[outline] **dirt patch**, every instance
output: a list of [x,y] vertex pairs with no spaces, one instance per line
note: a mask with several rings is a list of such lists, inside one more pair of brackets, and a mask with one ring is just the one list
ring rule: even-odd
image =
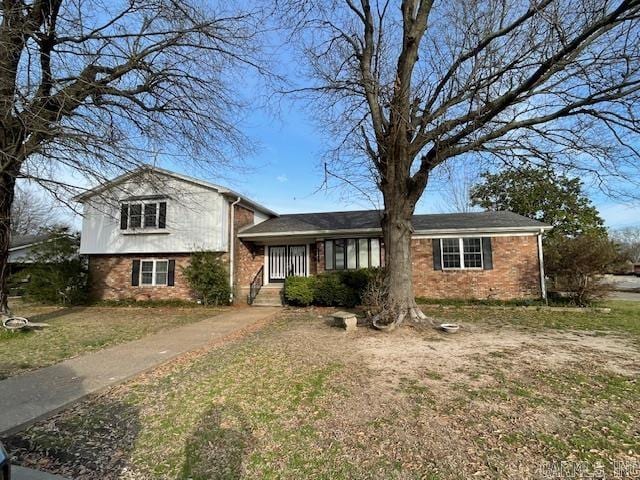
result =
[[429,371],[454,381],[457,373],[479,365],[478,356],[510,357],[516,369],[520,366],[541,365],[548,368],[561,368],[571,363],[588,360],[600,362],[604,368],[623,375],[637,375],[640,371],[639,350],[630,342],[617,336],[602,336],[581,332],[556,332],[534,333],[507,327],[489,329],[474,324],[464,327],[458,334],[445,334],[433,329],[402,328],[390,335],[370,333],[353,339],[353,349],[360,353],[368,367],[392,378],[404,375],[411,375],[429,379]]

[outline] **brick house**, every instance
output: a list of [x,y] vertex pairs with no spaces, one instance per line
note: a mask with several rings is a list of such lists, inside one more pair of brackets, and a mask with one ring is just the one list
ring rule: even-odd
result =
[[[144,167],[87,192],[76,199],[84,205],[81,252],[88,256],[93,297],[104,299],[194,299],[181,272],[194,251],[218,251],[228,267],[235,303],[242,303],[280,290],[287,275],[311,276],[327,271],[384,266],[384,248],[380,224],[381,212],[376,210],[279,215],[243,196],[221,186],[157,168]],[[413,278],[416,295],[433,298],[483,298],[504,299],[545,297],[541,237],[549,226],[510,212],[481,212],[477,213],[414,215]]]

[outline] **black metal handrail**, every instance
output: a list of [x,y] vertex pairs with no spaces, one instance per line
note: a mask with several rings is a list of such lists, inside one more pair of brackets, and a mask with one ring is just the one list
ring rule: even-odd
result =
[[264,283],[263,275],[264,267],[262,266],[257,273],[253,279],[250,285],[250,290],[248,300],[248,304],[251,305],[255,299]]

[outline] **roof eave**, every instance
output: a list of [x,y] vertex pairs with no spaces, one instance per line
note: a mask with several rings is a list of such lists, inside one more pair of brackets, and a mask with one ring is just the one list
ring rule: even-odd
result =
[[[327,235],[344,235],[357,234],[382,233],[382,228],[357,229],[336,229],[296,231],[266,232],[251,233],[247,231],[238,233],[239,237],[248,239],[257,238],[255,239],[288,236],[303,237]],[[541,225],[539,226],[505,227],[460,228],[448,229],[428,229],[416,230],[413,235],[436,235],[478,233],[507,233],[511,232],[516,233],[537,233],[547,231],[553,228],[547,225]]]

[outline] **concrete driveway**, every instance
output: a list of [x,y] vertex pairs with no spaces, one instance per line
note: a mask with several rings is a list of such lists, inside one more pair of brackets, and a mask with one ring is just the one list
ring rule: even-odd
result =
[[247,308],[235,309],[199,322],[157,333],[144,338],[70,359],[55,365],[12,377],[0,382],[0,438],[21,429],[38,420],[47,417],[87,395],[123,381],[159,365],[176,356],[205,346],[213,341],[219,340],[253,324],[277,313],[281,308]]
[[11,480],[69,480],[64,477],[52,474],[18,466],[12,466],[11,476]]

